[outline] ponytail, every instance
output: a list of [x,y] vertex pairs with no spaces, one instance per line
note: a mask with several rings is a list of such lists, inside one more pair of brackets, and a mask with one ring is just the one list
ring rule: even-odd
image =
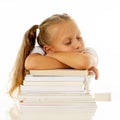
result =
[[25,61],[26,57],[30,54],[31,50],[34,48],[36,39],[36,33],[38,26],[39,25],[35,25],[33,26],[27,31],[26,32],[24,35],[24,36],[21,47],[20,47],[17,57],[14,67],[12,71],[10,80],[12,80],[11,83],[10,90],[9,88],[9,93],[11,96],[13,92],[18,88],[18,94],[20,91],[20,85],[24,84],[23,83],[23,81],[27,71],[26,72],[25,68],[24,64],[25,66]]

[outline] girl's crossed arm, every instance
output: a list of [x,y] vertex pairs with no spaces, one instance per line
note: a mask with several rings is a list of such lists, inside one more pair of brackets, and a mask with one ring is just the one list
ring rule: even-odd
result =
[[70,67],[62,63],[56,59],[48,56],[43,56],[39,54],[35,53],[33,54],[31,54],[26,58],[25,63],[25,68],[28,70],[34,70],[39,69],[37,70],[44,69],[53,69],[66,68],[70,68]]
[[95,65],[96,65],[97,62],[95,57],[92,55],[88,53],[84,53],[72,52],[61,52],[59,53],[54,53],[48,54],[45,56],[43,56],[39,54],[31,54],[26,58],[25,63],[25,67],[27,70],[34,69],[56,69],[67,68],[71,68],[83,70],[88,69],[86,70],[92,71],[94,72],[96,77],[95,77],[97,80],[98,76],[98,71]]
[[98,70],[96,67],[96,66],[98,62],[98,60],[97,56],[88,52],[79,53],[77,52],[63,52],[61,53],[57,53],[47,54],[47,56],[52,57],[56,59],[66,65],[70,67],[71,68],[83,70],[86,69],[89,71],[95,72],[94,73],[95,75],[95,79],[98,79],[98,73],[99,75]]
[[54,58],[66,65],[70,66],[71,68],[80,69],[88,69],[92,67],[93,66],[95,66],[96,62],[95,58],[91,55],[89,53],[85,53],[71,52],[59,52],[61,53],[57,53],[47,54],[47,56]]

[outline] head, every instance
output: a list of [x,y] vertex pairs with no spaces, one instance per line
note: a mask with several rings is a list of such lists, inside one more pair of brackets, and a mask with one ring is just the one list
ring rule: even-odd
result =
[[38,27],[40,30],[40,31],[37,38],[38,44],[43,48],[46,53],[65,52],[82,52],[85,47],[84,42],[82,38],[81,33],[78,27],[75,22],[71,17],[66,14],[62,14],[62,15],[57,14],[48,18],[39,25]]

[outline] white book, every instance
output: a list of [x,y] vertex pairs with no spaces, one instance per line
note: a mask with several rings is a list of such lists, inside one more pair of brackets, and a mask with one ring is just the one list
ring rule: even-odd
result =
[[21,91],[20,96],[32,96],[30,97],[35,96],[79,96],[90,95],[90,93],[82,92],[27,92]]
[[51,103],[47,102],[48,103],[44,103],[38,102],[40,103],[32,102],[20,102],[19,104],[22,106],[32,106],[41,107],[45,106],[43,107],[53,106],[57,106],[64,107],[62,106],[67,107],[80,107],[81,109],[85,109],[85,108],[89,109],[93,109],[97,108],[96,102],[85,102],[73,103],[67,102],[69,103],[59,102],[55,102]]
[[59,86],[57,85],[62,86],[81,86],[85,83],[82,81],[68,81],[70,82],[66,81],[28,81],[24,80],[23,84],[24,86],[29,85],[29,86],[33,85],[40,86]]
[[36,76],[30,75],[26,75],[24,81],[34,81],[35,82],[40,81],[38,82],[43,81],[41,82],[46,81],[50,82],[49,81],[53,82],[57,81],[56,82],[60,81],[61,82],[66,82],[75,81],[73,82],[77,81],[82,82],[87,78],[91,78],[93,76],[61,76],[63,77],[59,76]]
[[79,86],[83,85],[84,81],[88,79],[89,79],[88,82],[89,84],[91,81],[91,76],[85,77],[82,76],[78,77],[58,77],[60,76],[53,77],[55,76],[51,77],[53,76],[47,77],[49,76],[45,77],[47,76],[42,77],[44,76],[38,76],[26,75],[24,80],[23,83],[25,85],[65,85],[69,86],[72,85]]
[[[21,111],[26,112],[28,112],[29,115],[30,113],[33,114],[34,112],[35,116],[37,111],[39,115],[40,113],[40,117],[41,116],[40,111],[44,111],[44,115],[46,112],[49,112],[50,115],[52,111],[54,116],[55,112],[58,112],[56,113],[60,112],[59,116],[60,114],[61,116],[61,111],[64,115],[65,114],[67,113],[68,117],[70,115],[73,115],[74,112],[75,115],[78,114],[77,118],[78,116],[78,118],[83,116],[84,117],[88,117],[90,115],[95,115],[95,114],[97,107],[96,103],[91,103],[91,107],[90,108],[86,102],[84,105],[85,106],[81,106],[82,103],[74,105],[66,105],[62,104],[63,105],[58,104],[60,103],[56,104],[51,105],[53,104],[46,105],[48,104],[44,105],[39,105],[29,104],[23,103],[21,104],[20,102],[19,106],[21,110]],[[85,120],[83,119],[75,119],[76,120]],[[87,120],[93,120],[91,119],[85,119]],[[74,120],[74,119],[70,119],[70,120]],[[41,119],[41,117],[39,118]],[[62,120],[61,118],[60,120]]]
[[35,92],[61,92],[59,91],[66,92],[79,92],[83,91],[82,87],[76,86],[33,86],[25,85],[27,86],[21,85],[21,91]]
[[26,96],[20,95],[19,97],[19,101],[25,102],[29,102],[29,103],[33,102],[37,103],[41,102],[39,103],[57,103],[55,102],[60,103],[60,102],[65,103],[72,103],[87,102],[95,102],[95,98],[91,95],[73,96],[72,95],[68,96],[57,96],[59,95],[55,96],[33,96],[35,95],[31,96]]
[[83,70],[69,69],[54,69],[52,70],[30,70],[30,74],[33,75],[40,75],[51,76],[55,75],[53,76],[87,76],[88,74],[88,70]]
[[20,116],[21,120],[92,120],[94,118],[96,110],[96,108],[90,108],[84,107],[86,108],[81,109],[81,107],[77,106],[27,106],[21,105],[20,107],[23,114]]
[[107,92],[108,93],[105,92],[103,93],[94,93],[95,99],[97,101],[111,101],[111,93]]

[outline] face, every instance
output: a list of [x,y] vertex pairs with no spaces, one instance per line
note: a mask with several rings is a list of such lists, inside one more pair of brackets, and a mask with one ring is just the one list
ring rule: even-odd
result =
[[46,53],[64,52],[82,52],[85,48],[84,42],[81,36],[81,34],[77,26],[74,21],[70,20],[69,20],[58,24],[50,26],[48,29],[48,31],[50,30],[51,39],[50,41],[50,45],[46,46],[49,48],[45,50],[47,51]]

